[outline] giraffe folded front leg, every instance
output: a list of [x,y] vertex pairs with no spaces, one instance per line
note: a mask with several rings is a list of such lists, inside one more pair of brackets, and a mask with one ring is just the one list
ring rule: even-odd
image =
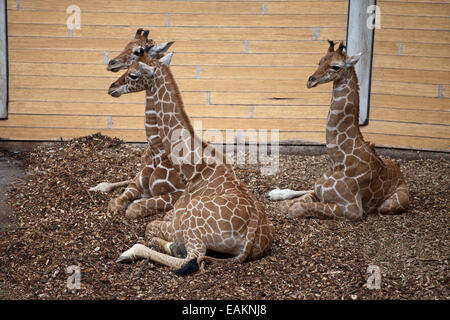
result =
[[409,204],[409,192],[405,184],[399,187],[396,191],[379,206],[378,211],[380,214],[389,215],[399,214],[405,211]]
[[129,203],[135,199],[139,198],[141,194],[141,192],[133,185],[129,186],[128,186],[126,190],[118,197],[111,199],[108,204],[108,211],[114,213],[124,213],[127,208]]
[[137,200],[130,204],[125,213],[128,218],[133,219],[144,217],[151,215],[153,215],[171,210],[173,207],[173,197],[169,194],[161,195],[146,199],[141,199]]
[[314,202],[312,203],[296,202],[289,208],[288,212],[288,216],[294,218],[307,218],[330,219],[348,221],[353,221],[360,220],[363,215],[363,211],[359,205],[354,203],[346,205],[333,203],[333,204],[328,203]]
[[305,203],[310,203],[319,201],[314,192],[312,191],[296,199],[290,200],[285,200],[280,202],[280,211],[282,214],[286,214],[290,211],[289,210],[293,205],[294,204],[298,202]]
[[143,192],[148,189],[148,178],[154,170],[146,165],[134,178],[124,191],[120,196],[116,198],[111,200],[108,206],[108,211],[116,213],[123,213],[131,202],[142,197]]
[[296,201],[290,200],[283,200],[285,201],[281,201],[279,205],[280,213],[283,214],[283,215],[288,213],[289,209],[293,204]]
[[108,211],[114,213],[121,213],[125,212],[126,208],[127,208],[129,203],[134,200],[139,198],[142,193],[142,189],[139,184],[140,172],[128,185],[124,192],[119,196],[110,200],[108,204]]
[[163,219],[165,221],[172,221],[172,220],[174,216],[174,212],[172,208],[171,210],[167,211],[164,216]]

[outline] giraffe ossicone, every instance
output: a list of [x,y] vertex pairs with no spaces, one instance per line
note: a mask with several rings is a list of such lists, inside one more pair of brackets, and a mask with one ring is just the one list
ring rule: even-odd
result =
[[[136,244],[119,257],[119,262],[147,258],[178,270],[178,274],[185,274],[198,270],[196,266],[207,260],[217,260],[206,256],[207,250],[230,254],[233,258],[221,261],[241,262],[259,258],[266,255],[272,244],[274,235],[274,227],[268,220],[263,206],[244,183],[237,178],[231,165],[226,163],[224,155],[216,149],[196,135],[185,110],[178,86],[169,68],[162,60],[157,58],[165,47],[161,46],[148,48],[109,89],[109,94],[118,98],[121,94],[146,90],[147,99],[154,107],[159,136],[165,156],[173,160],[173,152],[183,145],[183,153],[179,161],[169,161],[173,168],[186,184],[186,188],[164,220],[150,222],[145,230],[147,239],[162,239],[162,241],[184,243],[186,250],[186,257],[182,258],[171,256],[151,249],[141,244]],[[178,135],[173,133],[183,129],[186,134]],[[201,161],[191,162],[199,156]]]
[[349,220],[357,220],[362,218],[364,213],[399,214],[407,209],[409,201],[409,192],[404,178],[398,165],[393,161],[380,158],[377,153],[373,144],[364,140],[359,127],[359,87],[354,65],[358,62],[360,55],[350,56],[346,54],[345,46],[342,41],[336,51],[334,41],[329,41],[329,47],[325,56],[320,59],[319,65],[315,73],[308,78],[307,87],[312,88],[321,84],[333,81],[332,99],[326,126],[326,139],[327,153],[331,161],[331,167],[315,184],[314,190],[297,195],[291,190],[273,190],[265,196],[271,200],[283,200],[280,205],[280,209],[292,217]]

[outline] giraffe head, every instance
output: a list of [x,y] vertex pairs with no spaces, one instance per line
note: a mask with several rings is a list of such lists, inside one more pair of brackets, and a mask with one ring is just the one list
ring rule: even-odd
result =
[[139,55],[143,53],[144,48],[155,44],[153,40],[148,38],[149,30],[144,30],[140,27],[136,32],[136,33],[133,39],[129,42],[121,53],[116,57],[110,60],[107,67],[107,71],[117,72],[122,69],[126,69],[137,59]]
[[168,66],[174,53],[170,53],[160,58],[170,47],[175,42],[168,42],[158,45],[153,45],[145,47],[139,55],[137,61],[132,62],[128,69],[119,79],[112,83],[107,93],[114,97],[119,97],[123,94],[142,91],[151,88],[154,80],[155,70],[163,64]]
[[307,87],[310,88],[314,87],[320,84],[338,80],[345,76],[346,72],[354,66],[358,61],[361,55],[361,53],[354,56],[347,56],[344,43],[340,42],[338,49],[334,50],[335,42],[329,40],[329,47],[327,52],[324,57],[322,57],[318,64],[318,67],[314,74],[308,78]]

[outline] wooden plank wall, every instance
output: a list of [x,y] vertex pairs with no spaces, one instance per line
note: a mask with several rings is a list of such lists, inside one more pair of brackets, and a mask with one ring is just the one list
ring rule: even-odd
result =
[[[50,140],[67,139],[97,132],[122,138],[130,142],[145,141],[143,126],[144,93],[130,94],[117,99],[107,96],[108,85],[119,76],[106,71],[105,61],[121,50],[138,27],[151,28],[151,37],[158,42],[174,40],[172,68],[183,94],[188,113],[194,121],[201,120],[203,129],[280,129],[279,140],[290,140],[324,142],[324,130],[331,93],[331,85],[323,85],[313,89],[306,89],[306,80],[327,48],[326,39],[342,40],[346,35],[347,1],[228,1],[58,0],[7,0],[8,16],[10,79],[9,120],[0,120],[0,137],[4,139],[27,140]],[[378,144],[396,147],[448,150],[450,143],[449,117],[450,77],[450,4],[446,1],[387,1],[378,1],[382,14],[382,29],[375,32],[375,47],[370,118],[370,124],[362,130],[367,139]],[[70,35],[66,25],[66,8],[74,3],[81,8],[81,28]]]
[[[415,1],[377,0],[381,13],[381,28],[375,31],[370,119],[370,124],[362,130],[374,142],[388,145],[448,150],[450,149],[450,73],[450,1],[414,0]],[[381,137],[380,127],[389,132],[390,142]]]

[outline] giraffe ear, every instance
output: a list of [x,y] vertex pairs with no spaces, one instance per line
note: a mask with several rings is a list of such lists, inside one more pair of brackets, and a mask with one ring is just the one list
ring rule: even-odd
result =
[[148,51],[150,56],[154,57],[155,56],[160,54],[164,54],[172,45],[175,42],[173,41],[169,42],[168,42],[157,45],[151,46],[145,49],[149,50]]
[[359,60],[362,54],[361,52],[353,56],[347,57],[345,62],[345,66],[348,67],[355,65]]
[[155,70],[155,68],[148,65],[142,62],[138,62],[139,68],[142,73],[142,74],[153,75]]
[[172,52],[171,52],[159,59],[160,62],[168,66],[169,66],[174,53]]

